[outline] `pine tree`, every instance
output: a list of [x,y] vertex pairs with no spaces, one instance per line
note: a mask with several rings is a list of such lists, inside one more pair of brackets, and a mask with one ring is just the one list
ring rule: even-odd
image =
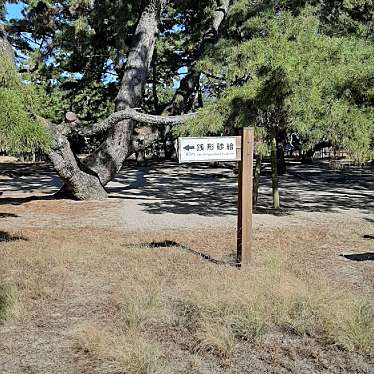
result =
[[[235,128],[246,126],[255,126],[259,148],[256,153],[271,153],[273,158],[287,140],[291,133],[297,133],[302,143],[302,149],[306,154],[319,144],[330,144],[336,149],[345,149],[358,164],[373,158],[374,126],[374,83],[373,4],[371,0],[354,0],[346,2],[290,1],[259,1],[237,0],[234,4],[228,17],[228,24],[224,36],[216,47],[209,50],[199,63],[200,70],[204,72],[204,87],[209,96],[205,106],[199,110],[199,114],[179,128],[178,133],[198,135],[236,132]],[[276,163],[273,159],[273,186],[277,189]],[[275,197],[275,208],[279,205]]]
[[[113,177],[131,152],[141,153],[145,149],[135,139],[146,122],[150,133],[163,140],[167,152],[175,135],[170,128],[179,122],[184,122],[177,131],[192,134],[231,134],[239,127],[251,125],[256,126],[257,153],[267,153],[276,138],[276,154],[291,132],[299,134],[305,153],[323,141],[348,151],[360,163],[372,157],[373,129],[373,77],[372,0],[351,0],[343,2],[271,0],[219,0],[185,0],[170,2],[163,0],[123,1],[25,0],[22,20],[7,21],[6,28],[18,55],[27,58],[19,66],[28,85],[39,93],[44,91],[52,102],[52,111],[43,116],[52,121],[41,121],[52,139],[53,159],[65,184],[65,190],[79,198],[105,197],[104,187]],[[69,144],[73,132],[101,138],[101,145],[81,163],[76,161]],[[65,111],[77,112],[82,123],[62,123]],[[185,123],[187,117],[178,115],[199,109],[197,117]],[[175,89],[175,76],[181,73],[181,67],[185,73],[181,76],[179,88]],[[38,114],[28,106],[24,108],[34,119]],[[62,165],[71,165],[65,170],[58,168]]]
[[[227,13],[229,0],[216,1],[210,0],[169,2],[165,0],[127,1],[105,1],[101,2],[69,0],[65,1],[31,1],[24,1],[23,19],[10,21],[6,26],[17,53],[27,57],[20,70],[26,72],[29,82],[46,91],[48,97],[60,92],[63,97],[61,108],[78,110],[81,121],[73,113],[69,113],[54,124],[48,118],[40,120],[51,139],[49,155],[58,173],[65,183],[61,193],[80,199],[100,199],[106,197],[105,186],[121,168],[125,159],[133,152],[142,152],[152,139],[154,129],[162,137],[171,126],[184,121],[188,117],[179,115],[191,109],[194,105],[200,74],[195,68],[195,63],[207,46],[217,41],[219,28]],[[87,137],[101,136],[101,145],[81,162],[75,155],[71,146],[71,139],[76,133]],[[174,83],[173,77],[181,67],[187,67],[188,73],[180,82],[180,88],[167,97]],[[141,130],[139,124],[145,123],[152,127],[146,143],[138,141],[132,136]],[[118,74],[113,83],[108,82],[106,74]],[[162,95],[169,101],[161,103]],[[160,115],[151,115],[143,112],[152,112]],[[159,66],[169,66],[159,71]]]

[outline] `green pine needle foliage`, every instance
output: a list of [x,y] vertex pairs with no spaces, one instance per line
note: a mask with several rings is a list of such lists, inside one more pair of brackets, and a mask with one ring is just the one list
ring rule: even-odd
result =
[[[48,107],[46,99],[35,87],[30,84],[23,83],[17,73],[12,63],[7,57],[3,57],[0,66],[0,149],[13,153],[30,153],[39,150],[46,150],[49,144],[49,139],[47,134],[37,117],[48,111]],[[43,113],[42,107],[46,108]]]
[[[213,96],[199,112],[197,116],[177,129],[178,133],[195,135],[228,133],[228,129],[246,126],[255,126],[262,129],[258,134],[268,138],[273,126],[291,132],[297,132],[303,140],[303,149],[309,149],[321,141],[330,141],[335,148],[347,150],[359,164],[373,158],[374,128],[374,44],[369,40],[352,35],[328,35],[324,33],[318,8],[306,6],[297,13],[285,10],[277,14],[272,11],[257,12],[237,25],[235,32],[240,32],[241,40],[231,39],[229,35],[209,51],[199,63],[201,71],[208,72],[209,76],[223,77],[225,88],[216,90],[212,80],[211,89]],[[234,11],[239,12],[238,4],[247,1],[238,1]]]

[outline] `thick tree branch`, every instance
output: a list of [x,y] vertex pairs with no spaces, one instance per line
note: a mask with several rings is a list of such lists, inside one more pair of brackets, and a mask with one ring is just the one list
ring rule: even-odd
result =
[[189,71],[181,81],[179,87],[176,91],[173,98],[169,104],[164,110],[163,114],[179,114],[188,112],[191,109],[193,102],[190,98],[194,93],[198,84],[200,76],[200,72],[196,70],[194,66],[196,62],[201,56],[207,46],[216,43],[219,38],[219,31],[222,24],[229,9],[230,0],[221,0],[215,11],[212,21],[208,30],[204,34],[203,38],[197,46],[192,54],[193,63]]
[[13,50],[7,38],[4,28],[4,26],[0,24],[0,57],[4,57],[4,56],[8,58],[14,63],[14,61],[15,59]]
[[217,42],[219,38],[219,30],[225,18],[229,8],[230,0],[221,0],[220,5],[216,8],[214,16],[211,24],[209,29],[205,33],[200,43],[197,47],[195,51],[193,56],[195,61],[201,56],[206,46]]
[[[179,88],[176,91],[170,103],[166,107],[163,112],[164,115],[175,115],[183,113],[188,113],[193,107],[195,99],[194,95],[196,92],[199,85],[200,77],[200,72],[195,67],[197,60],[200,58],[207,46],[212,45],[218,41],[220,28],[224,20],[229,9],[230,0],[220,0],[209,28],[204,34],[202,39],[193,52],[191,58],[193,62],[186,76],[181,80]],[[166,157],[171,158],[173,154],[173,140],[171,134],[171,125],[166,125],[164,131],[164,144]]]
[[97,123],[90,127],[84,126],[79,123],[75,122],[71,123],[71,129],[76,132],[83,136],[90,136],[105,132],[114,126],[119,122],[125,120],[133,120],[142,123],[157,125],[174,125],[182,123],[186,121],[196,114],[190,114],[175,116],[165,116],[153,115],[139,112],[134,109],[129,108],[122,111],[116,112],[111,115],[106,119],[101,122]]

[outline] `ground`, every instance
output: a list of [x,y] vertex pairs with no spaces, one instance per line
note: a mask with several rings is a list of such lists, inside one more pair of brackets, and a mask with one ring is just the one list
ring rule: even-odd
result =
[[[374,371],[373,352],[374,241],[364,236],[374,233],[374,170],[372,166],[334,171],[322,163],[311,167],[292,163],[287,174],[281,177],[281,212],[271,210],[270,182],[267,168],[261,181],[259,205],[254,218],[254,244],[252,265],[246,269],[234,268],[236,209],[236,175],[232,167],[182,166],[171,163],[153,163],[141,169],[130,163],[109,187],[110,199],[102,202],[80,202],[50,199],[50,194],[58,190],[60,182],[47,164],[34,165],[2,163],[0,174],[1,209],[0,254],[0,372],[5,373],[304,373],[370,373]],[[1,320],[2,304],[9,307],[7,312]]]

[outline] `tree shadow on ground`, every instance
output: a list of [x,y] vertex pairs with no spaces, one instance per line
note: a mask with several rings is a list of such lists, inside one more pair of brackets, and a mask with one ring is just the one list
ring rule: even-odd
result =
[[[213,217],[235,216],[237,212],[237,176],[232,167],[222,167],[213,168],[206,164],[189,164],[179,165],[173,162],[150,162],[148,167],[138,167],[132,162],[128,162],[122,171],[107,188],[111,198],[118,198],[126,200],[135,200],[144,212],[157,215],[167,213]],[[361,168],[353,168],[336,171],[329,169],[326,164],[321,163],[314,165],[290,164],[287,173],[280,177],[281,210],[272,209],[271,181],[268,164],[260,181],[259,202],[254,214],[269,214],[279,216],[291,214],[298,211],[325,213],[355,209],[368,215],[374,212],[374,200],[372,196],[374,189],[374,164]],[[62,184],[49,165],[38,165],[28,177],[0,179],[0,190],[7,192],[38,193],[38,196],[18,197],[0,197],[0,204],[21,204],[36,200],[50,200],[55,198],[52,194],[58,191]],[[373,218],[363,217],[369,222],[374,222]],[[46,195],[39,195],[44,191]]]
[[[10,193],[22,191],[24,193],[35,194],[46,193],[46,197],[47,199],[49,194],[56,192],[61,188],[62,182],[50,165],[44,163],[32,164],[9,164],[5,163],[0,165],[0,176],[4,177],[0,181],[0,190],[4,193]],[[35,197],[29,197],[23,202],[27,202],[36,199],[43,199],[42,195]],[[11,199],[1,198],[0,203],[9,204]],[[21,204],[23,199],[18,199]]]
[[[56,200],[60,199],[58,198],[54,195],[46,195],[44,196],[36,196],[18,197],[14,197],[0,198],[0,205],[20,205],[34,201],[47,201]],[[2,217],[2,218],[6,218],[6,217]],[[8,217],[8,218],[12,218],[10,217]]]
[[144,247],[152,249],[161,249],[174,248],[179,249],[194,255],[204,260],[214,264],[221,265],[229,265],[233,266],[238,267],[238,264],[234,261],[228,261],[218,260],[205,253],[193,249],[189,247],[172,240],[163,240],[165,241],[155,242],[155,241],[148,243],[130,244],[126,246],[135,246]]
[[15,235],[9,234],[10,233],[4,231],[0,231],[0,242],[5,242],[18,241],[22,240],[23,241],[28,241],[28,239],[24,237],[19,235]]
[[15,218],[19,217],[18,215],[11,213],[4,213],[0,212],[0,218]]
[[232,170],[222,169],[213,169],[205,165],[192,166],[188,165],[178,165],[169,162],[159,165],[153,164],[149,167],[140,169],[128,168],[115,179],[115,185],[108,188],[112,197],[128,199],[136,199],[145,211],[152,214],[172,213],[177,214],[196,214],[206,216],[213,216],[236,215],[237,203],[236,198],[237,182]]
[[[153,214],[171,213],[178,214],[195,214],[205,216],[214,216],[237,215],[237,177],[232,170],[225,168],[210,168],[207,164],[195,165],[176,165],[172,163],[157,163],[145,168],[136,168],[129,166],[115,179],[115,183],[108,188],[112,197],[133,200],[138,200],[144,211]],[[255,213],[262,214],[284,215],[291,214],[296,211],[317,212],[335,212],[343,210],[357,209],[366,214],[374,212],[374,200],[371,195],[374,190],[374,173],[373,166],[362,168],[354,168],[338,171],[334,171],[323,165],[308,166],[300,165],[294,165],[289,168],[289,172],[280,177],[281,210],[272,210],[271,179],[266,171],[261,178],[259,201]]]
[[358,262],[365,261],[374,261],[374,252],[368,252],[364,253],[346,254],[341,254],[340,256],[352,261],[360,261]]

